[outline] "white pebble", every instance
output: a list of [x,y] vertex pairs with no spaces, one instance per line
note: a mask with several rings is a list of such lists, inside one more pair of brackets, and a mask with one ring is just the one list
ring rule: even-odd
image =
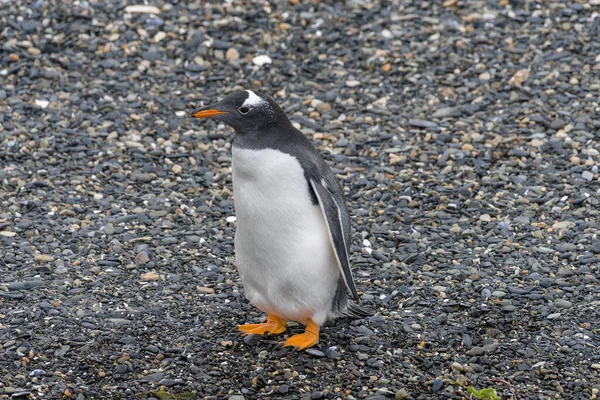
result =
[[236,216],[230,216],[226,218],[226,221],[230,223],[234,223],[237,219]]
[[36,99],[35,102],[37,106],[42,108],[44,109],[48,107],[50,103],[49,101],[41,99]]
[[270,64],[272,63],[272,59],[267,55],[258,55],[260,56],[255,56],[252,60],[253,64],[257,65],[258,66],[262,66],[266,64]]
[[124,12],[127,13],[137,13],[156,14],[160,14],[160,10],[159,8],[155,6],[141,5],[130,5],[126,7],[125,6]]
[[393,35],[390,30],[384,29],[381,33],[382,37],[389,39],[393,37]]
[[161,31],[160,31],[156,33],[153,39],[155,43],[158,43],[167,37],[167,35],[165,32]]

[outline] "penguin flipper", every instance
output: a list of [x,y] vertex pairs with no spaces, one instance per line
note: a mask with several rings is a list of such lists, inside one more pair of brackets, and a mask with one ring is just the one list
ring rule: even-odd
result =
[[342,221],[342,209],[331,192],[326,187],[326,181],[318,182],[311,177],[310,184],[316,196],[322,212],[328,226],[328,231],[331,244],[346,287],[356,301],[360,300],[354,283],[353,276],[349,261],[348,250],[348,243],[346,243],[346,233]]

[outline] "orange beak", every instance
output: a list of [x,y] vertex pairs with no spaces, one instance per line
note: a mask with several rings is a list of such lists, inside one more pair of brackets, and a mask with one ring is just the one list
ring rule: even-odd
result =
[[206,118],[215,116],[217,115],[226,114],[229,112],[222,111],[215,109],[208,109],[200,108],[195,110],[190,113],[190,116],[194,118]]

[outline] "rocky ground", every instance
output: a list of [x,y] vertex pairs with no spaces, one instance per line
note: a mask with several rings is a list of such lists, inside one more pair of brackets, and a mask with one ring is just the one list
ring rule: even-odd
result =
[[[600,241],[598,237],[600,122],[600,2],[596,0],[422,0],[148,1],[150,7],[133,9],[128,1],[26,1],[0,0],[0,398],[147,399],[339,398],[344,399],[469,399],[468,390],[494,389],[502,399],[595,399],[600,388]],[[299,354],[276,349],[277,339],[241,338],[234,333],[236,325],[263,317],[246,302],[234,264],[232,239],[235,229],[230,170],[230,131],[223,126],[189,119],[186,112],[244,87],[271,94],[320,150],[344,184],[353,220],[352,260],[362,300],[376,315],[360,321],[338,321],[325,329],[318,347]]]

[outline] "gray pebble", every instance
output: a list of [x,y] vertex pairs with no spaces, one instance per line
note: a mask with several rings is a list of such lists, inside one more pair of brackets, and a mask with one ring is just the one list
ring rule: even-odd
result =
[[440,378],[436,378],[433,382],[432,386],[431,387],[431,391],[434,393],[438,392],[442,387],[443,385],[443,380]]
[[[554,303],[557,308],[567,309],[572,307],[573,305],[571,302],[563,299],[557,299]],[[549,319],[549,316],[548,317]]]

